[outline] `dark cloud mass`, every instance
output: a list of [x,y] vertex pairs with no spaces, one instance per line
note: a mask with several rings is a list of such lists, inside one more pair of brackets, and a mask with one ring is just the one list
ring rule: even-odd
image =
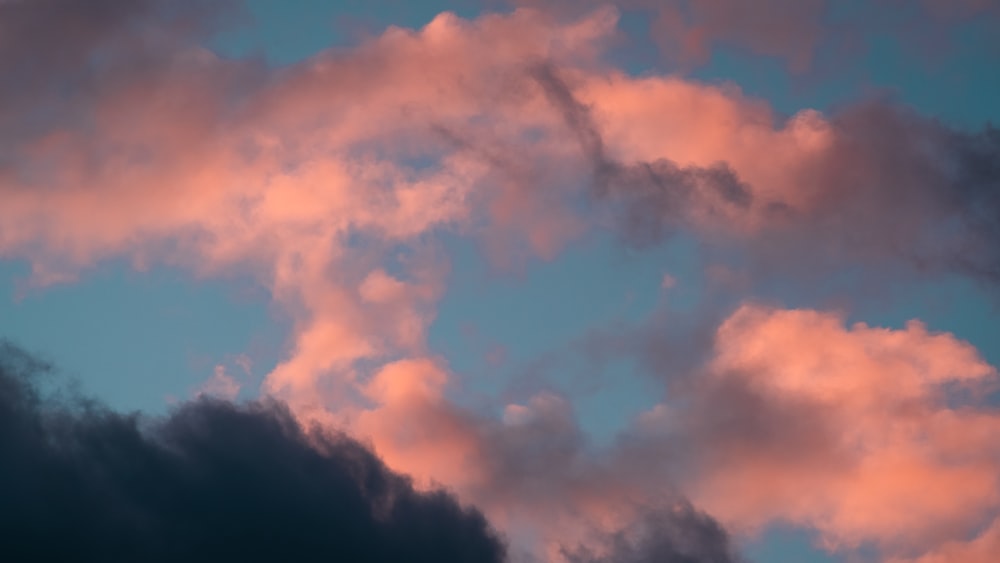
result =
[[48,399],[37,387],[49,368],[5,342],[0,347],[0,506],[0,560],[15,561],[340,561],[344,562],[429,561],[503,561],[505,548],[480,512],[463,508],[446,492],[416,493],[408,479],[391,472],[364,446],[346,437],[303,431],[282,404],[262,401],[243,406],[205,399],[185,404],[161,420],[118,414],[90,401]]

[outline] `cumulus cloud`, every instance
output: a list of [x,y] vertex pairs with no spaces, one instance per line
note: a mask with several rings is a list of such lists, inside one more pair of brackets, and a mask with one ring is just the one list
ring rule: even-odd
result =
[[1000,256],[1000,135],[990,125],[975,134],[957,130],[885,101],[858,103],[828,117],[808,109],[779,124],[768,106],[734,92],[670,77],[648,77],[561,75],[548,66],[535,74],[551,102],[563,116],[590,165],[596,196],[616,212],[616,223],[629,242],[651,244],[679,230],[700,233],[705,249],[725,254],[728,247],[756,280],[771,283],[782,276],[813,282],[851,270],[872,286],[921,274],[939,275],[957,272],[995,287]]
[[[640,417],[634,435],[622,447],[657,470],[674,474],[693,501],[735,529],[758,529],[770,522],[786,522],[819,530],[829,549],[850,549],[862,545],[876,545],[885,554],[904,558],[932,552],[952,542],[960,546],[1000,514],[1000,452],[992,438],[1000,427],[1000,412],[985,399],[998,383],[997,371],[971,346],[947,333],[933,333],[916,320],[898,331],[858,323],[847,327],[836,313],[745,305],[728,318],[716,332],[714,354],[700,374],[672,386],[671,399]],[[957,551],[990,542],[990,532],[966,547],[945,548]]]
[[636,490],[604,464],[599,453],[589,448],[568,401],[554,394],[540,394],[522,404],[507,404],[498,418],[459,407],[446,399],[445,391],[449,376],[441,362],[430,359],[410,359],[389,364],[377,373],[365,390],[375,407],[357,414],[351,431],[369,438],[390,466],[407,468],[420,483],[444,482],[481,507],[515,544],[536,553],[558,553],[559,546],[586,542],[586,529],[621,525],[647,491]]
[[479,512],[462,506],[445,491],[416,492],[408,479],[390,471],[363,445],[345,436],[301,428],[284,405],[270,400],[242,405],[207,399],[186,403],[161,420],[115,413],[92,401],[46,399],[37,388],[39,378],[50,377],[44,365],[7,343],[0,350],[0,450],[5,461],[0,471],[2,546],[4,557],[13,560],[230,560],[253,561],[325,559],[359,561],[503,561],[506,547]]

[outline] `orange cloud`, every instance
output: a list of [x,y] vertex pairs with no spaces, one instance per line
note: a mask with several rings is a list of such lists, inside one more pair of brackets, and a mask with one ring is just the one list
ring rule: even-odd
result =
[[351,432],[371,441],[378,454],[391,466],[412,474],[423,487],[441,482],[484,510],[493,522],[504,529],[518,547],[556,556],[563,547],[588,544],[587,530],[611,531],[628,520],[642,494],[611,473],[585,445],[568,401],[553,394],[541,394],[523,405],[507,404],[501,420],[457,407],[443,395],[449,376],[439,361],[424,358],[399,361],[386,365],[363,388],[374,407],[357,412],[350,424]]
[[889,563],[990,563],[995,560],[1000,550],[1000,519],[992,523],[989,527],[974,539],[968,542],[958,541],[949,542],[933,552],[915,559],[894,559]]

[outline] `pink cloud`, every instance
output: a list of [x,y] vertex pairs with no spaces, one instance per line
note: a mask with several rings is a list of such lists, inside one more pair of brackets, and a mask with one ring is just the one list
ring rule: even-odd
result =
[[[0,212],[0,253],[29,257],[44,280],[65,280],[81,268],[108,257],[131,254],[138,262],[167,261],[207,274],[239,269],[257,274],[298,322],[290,357],[268,378],[267,389],[297,397],[309,395],[319,378],[332,371],[347,373],[352,362],[396,350],[418,351],[441,289],[443,260],[422,249],[399,278],[386,276],[379,263],[387,249],[399,244],[427,248],[421,239],[438,228],[464,228],[484,212],[499,237],[524,238],[531,250],[549,258],[582,228],[570,213],[546,215],[531,191],[485,167],[479,157],[434,131],[455,127],[478,136],[474,121],[500,145],[526,147],[525,132],[558,123],[538,97],[521,93],[525,61],[541,59],[584,59],[615,22],[606,12],[554,30],[528,10],[505,16],[488,16],[470,23],[444,13],[418,32],[394,28],[347,53],[325,52],[289,69],[267,70],[253,63],[223,59],[195,45],[169,42],[109,53],[110,79],[100,80],[80,111],[89,115],[87,128],[55,124],[12,146],[19,162],[0,182],[5,204]],[[537,141],[538,164],[559,147],[557,138]],[[430,168],[406,166],[410,158],[433,158]],[[151,64],[140,72],[131,70],[135,58],[150,58]]]
[[949,542],[933,552],[915,559],[893,559],[890,563],[951,563],[955,562],[970,563],[988,563],[996,559],[996,555],[1000,550],[1000,520],[993,522],[988,528],[971,541],[967,542],[959,541]]
[[448,401],[444,392],[450,378],[439,360],[409,360],[389,365],[364,386],[375,407],[355,415],[352,432],[368,437],[390,466],[409,471],[422,483],[444,482],[479,506],[519,544],[554,557],[572,545],[600,551],[609,547],[597,540],[639,517],[644,507],[670,501],[680,491],[739,534],[752,534],[773,523],[784,522],[819,530],[828,550],[846,551],[873,541],[886,555],[915,556],[946,550],[974,550],[990,539],[987,534],[967,545],[964,540],[1000,514],[1000,456],[992,441],[1000,426],[1000,413],[977,401],[975,390],[997,384],[997,373],[973,347],[949,334],[931,332],[916,321],[897,331],[858,324],[847,326],[838,314],[747,305],[738,310],[718,328],[714,355],[700,376],[672,390],[663,404],[639,417],[634,430],[608,449],[594,449],[584,442],[570,404],[558,395],[542,393],[525,402],[506,404],[496,416],[472,413]]
[[1000,514],[1000,453],[991,437],[1000,429],[1000,411],[979,402],[955,403],[954,386],[980,388],[997,384],[997,373],[972,346],[947,333],[932,333],[916,321],[899,330],[870,327],[862,323],[846,327],[840,315],[806,310],[784,310],[747,304],[718,327],[714,355],[704,374],[690,384],[680,403],[666,402],[639,419],[639,433],[671,435],[661,447],[679,447],[692,455],[672,470],[696,503],[735,529],[754,530],[773,522],[786,522],[818,530],[830,549],[848,549],[872,541],[889,554],[920,554],[962,541]]
[[739,249],[754,278],[764,279],[788,277],[814,284],[859,265],[861,283],[876,286],[888,279],[959,272],[991,285],[996,280],[998,215],[1000,203],[993,188],[1000,176],[993,162],[1000,146],[996,132],[989,128],[977,133],[960,132],[886,102],[865,102],[828,116],[807,109],[780,123],[770,107],[731,88],[709,86],[671,76],[630,77],[613,72],[600,76],[565,71],[550,74],[542,83],[550,100],[563,114],[567,126],[577,137],[583,154],[590,161],[598,198],[618,212],[617,227],[633,242],[650,245],[679,230],[698,232],[709,250]]

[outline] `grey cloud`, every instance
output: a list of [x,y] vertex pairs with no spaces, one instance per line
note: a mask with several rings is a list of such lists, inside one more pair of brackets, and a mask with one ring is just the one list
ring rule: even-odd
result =
[[683,167],[665,158],[650,162],[622,163],[608,156],[603,138],[587,107],[576,99],[570,87],[559,75],[557,69],[547,63],[534,66],[532,74],[554,107],[561,113],[567,126],[576,137],[592,170],[595,197],[616,209],[622,231],[627,240],[639,246],[652,244],[689,223],[688,213],[696,206],[711,213],[720,211],[719,206],[747,209],[753,202],[752,193],[725,162],[719,162],[707,167],[689,166]]
[[744,561],[735,551],[725,530],[711,517],[694,509],[689,503],[681,502],[672,507],[649,511],[632,525],[609,536],[606,540],[610,547],[610,553],[598,555],[587,549],[564,550],[564,554],[570,563],[739,563]]

